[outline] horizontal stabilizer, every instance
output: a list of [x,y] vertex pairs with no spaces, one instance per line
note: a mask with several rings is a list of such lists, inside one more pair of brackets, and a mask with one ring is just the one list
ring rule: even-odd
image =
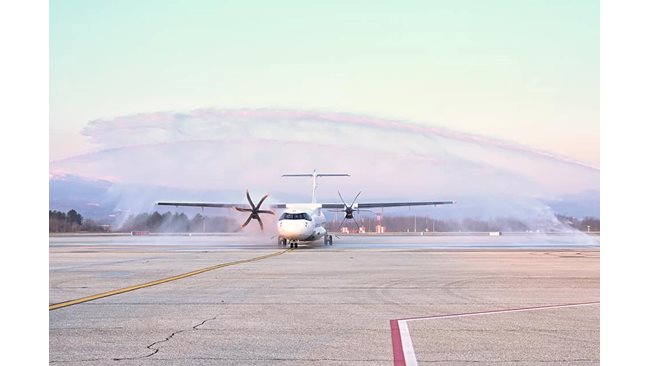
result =
[[283,174],[282,177],[329,177],[335,177],[333,176],[342,177],[347,176],[348,178],[351,174],[337,173],[319,173],[313,174],[315,173],[310,173],[308,174]]
[[283,174],[282,177],[312,177],[312,203],[316,202],[315,194],[317,185],[317,177],[350,177],[350,174],[344,173],[319,173],[314,169],[313,173],[307,174],[308,173],[296,174]]

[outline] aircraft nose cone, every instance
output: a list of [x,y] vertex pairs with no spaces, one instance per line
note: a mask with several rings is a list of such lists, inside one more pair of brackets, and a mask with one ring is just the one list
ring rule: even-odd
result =
[[278,231],[279,235],[285,238],[290,239],[301,239],[306,229],[305,221],[299,220],[283,220],[278,223]]

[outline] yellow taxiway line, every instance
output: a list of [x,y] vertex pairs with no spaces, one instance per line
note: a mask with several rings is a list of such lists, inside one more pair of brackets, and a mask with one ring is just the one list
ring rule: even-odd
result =
[[275,256],[277,256],[292,250],[292,249],[285,250],[269,254],[248,259],[241,260],[224,263],[200,269],[193,271],[170,277],[145,283],[124,288],[101,293],[81,298],[53,304],[49,305],[49,311],[73,305],[123,293],[135,290],[181,279],[217,269],[240,264],[257,261]]

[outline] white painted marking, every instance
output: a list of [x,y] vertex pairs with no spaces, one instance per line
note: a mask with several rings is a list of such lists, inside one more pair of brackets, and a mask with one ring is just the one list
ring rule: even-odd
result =
[[407,322],[411,321],[422,320],[439,319],[456,318],[474,316],[507,313],[553,309],[560,308],[575,307],[595,305],[599,305],[599,302],[588,302],[590,303],[568,304],[544,306],[516,309],[510,309],[459,314],[442,315],[436,316],[425,317],[409,318],[398,320],[398,323],[404,356],[406,366],[417,365],[417,361],[409,331]]
[[408,366],[415,366],[418,364],[415,355],[414,349],[410,335],[407,322],[406,320],[399,320],[398,324],[400,331],[400,336],[402,343],[402,347],[404,356],[405,364]]

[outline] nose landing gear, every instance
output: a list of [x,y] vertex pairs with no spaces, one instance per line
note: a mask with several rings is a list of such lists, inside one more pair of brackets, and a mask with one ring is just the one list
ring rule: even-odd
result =
[[[296,240],[289,240],[285,238],[278,237],[278,246],[282,246],[286,247],[288,243],[291,249],[297,249],[298,247],[298,241]],[[332,245],[333,243],[332,235],[326,235],[323,237],[324,245]]]
[[288,242],[290,248],[293,249],[297,248],[298,246],[298,241],[294,240],[287,240],[289,239],[279,237],[278,240],[278,245],[286,247]]

